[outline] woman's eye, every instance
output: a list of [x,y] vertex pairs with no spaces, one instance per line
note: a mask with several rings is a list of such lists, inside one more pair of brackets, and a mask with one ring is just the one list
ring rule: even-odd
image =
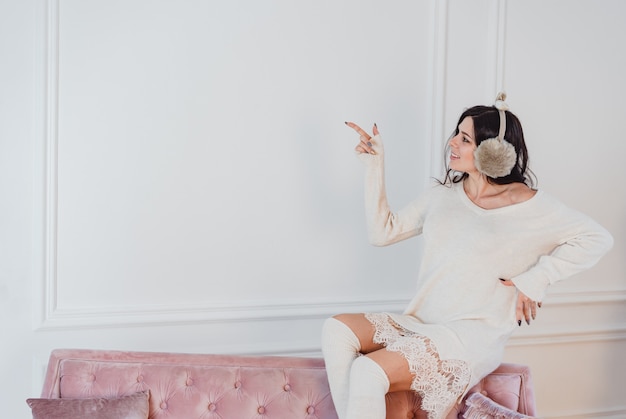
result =
[[472,142],[468,139],[469,138],[464,137],[463,138],[463,142],[468,143]]

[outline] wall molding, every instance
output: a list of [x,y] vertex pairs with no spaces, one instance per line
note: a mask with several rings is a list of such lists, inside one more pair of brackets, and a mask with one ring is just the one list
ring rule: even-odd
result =
[[35,288],[37,295],[33,326],[35,330],[96,328],[104,327],[217,322],[320,318],[324,318],[339,312],[369,311],[401,311],[406,302],[393,299],[378,300],[368,299],[345,301],[320,300],[292,301],[236,301],[231,304],[223,304],[209,301],[201,305],[180,304],[176,305],[149,305],[128,307],[108,306],[81,308],[70,308],[60,307],[58,301],[57,245],[58,188],[59,42],[59,20],[60,0],[40,0],[38,12],[38,40],[37,57],[38,75],[36,90],[38,94],[37,114],[39,143],[39,161],[42,166],[37,168],[40,188],[36,197],[41,211],[36,218],[36,229],[38,233],[35,242],[40,244],[35,251],[38,267]]
[[564,291],[548,293],[546,300],[550,305],[565,306],[571,305],[592,304],[615,303],[626,303],[626,290],[622,289],[618,289],[616,290],[595,290],[591,291],[587,290]]
[[626,323],[616,327],[612,327],[604,328],[600,330],[596,329],[592,330],[588,329],[567,331],[563,332],[545,331],[522,336],[514,336],[507,342],[507,347],[533,346],[542,345],[571,344],[597,342],[603,342],[620,341],[626,339]]
[[[626,321],[620,319],[618,323],[599,328],[589,328],[589,326],[568,325],[567,329],[558,330],[542,328],[533,329],[530,333],[518,336],[513,335],[507,344],[509,347],[542,345],[569,344],[591,342],[601,342],[622,340],[626,339]],[[558,311],[570,309],[574,306],[584,306],[589,310],[601,310],[605,307],[610,307],[626,305],[626,290],[611,290],[589,291],[567,291],[550,293],[544,303],[544,307],[548,306]]]
[[424,178],[427,184],[432,177],[439,178],[444,170],[444,157],[445,117],[447,61],[448,29],[448,0],[430,0],[430,25],[429,60],[430,65],[428,75],[430,90],[430,98],[428,118],[430,125],[427,134],[428,140],[426,153],[424,153],[426,171]]
[[[408,303],[408,299],[399,297],[382,299],[374,297],[348,300],[333,300],[327,299],[309,300],[289,300],[239,301],[227,304],[212,302],[199,305],[184,304],[170,305],[150,305],[127,307],[115,307],[65,308],[55,307],[38,326],[38,330],[125,327],[148,325],[196,324],[287,320],[296,322],[311,319],[322,319],[341,312],[402,312]],[[582,328],[553,331],[537,328],[529,334],[513,336],[509,342],[510,346],[622,340],[626,338],[626,322],[599,329]],[[602,306],[610,306],[626,304],[626,290],[617,291],[571,292],[552,295],[547,303],[556,310],[565,309],[574,305],[584,305],[596,310],[602,310]]]
[[491,85],[493,90],[488,91],[488,97],[491,101],[499,91],[506,91],[505,76],[506,29],[507,11],[507,0],[492,0],[490,7],[490,21],[488,34],[488,38],[491,43],[490,48],[492,59],[491,67],[487,72],[489,79],[492,80]]
[[[439,178],[444,171],[444,147],[447,135],[445,127],[445,119],[448,69],[447,62],[449,34],[448,21],[448,14],[449,4],[448,0],[431,0],[430,11],[429,75],[430,95],[428,120],[430,124],[427,134],[428,141],[425,156],[425,165],[427,172],[425,178],[427,183],[431,178]],[[491,59],[485,70],[488,89],[485,93],[487,102],[492,101],[498,92],[506,91],[505,76],[506,31],[507,13],[507,0],[492,0],[488,10],[488,39],[490,43],[488,47]]]
[[37,177],[40,181],[41,191],[34,201],[42,203],[37,207],[42,209],[36,220],[36,226],[40,233],[37,241],[43,244],[34,251],[39,263],[38,275],[43,278],[36,288],[38,300],[42,306],[34,305],[39,309],[36,313],[35,325],[40,324],[53,315],[57,305],[56,293],[57,231],[57,190],[58,170],[57,165],[58,135],[59,32],[59,0],[41,0],[39,4],[38,22],[39,34],[38,32],[39,47],[37,51],[37,64],[39,68],[36,88],[39,95],[37,99],[37,118],[39,122],[38,133],[41,139],[40,143],[41,149],[38,154],[41,167]]
[[314,301],[310,300],[289,300],[238,301],[224,305],[213,301],[198,305],[185,304],[169,305],[156,304],[136,307],[99,307],[72,309],[55,307],[39,325],[38,330],[59,329],[74,329],[104,327],[187,324],[217,322],[221,323],[283,320],[300,321],[308,319],[323,319],[342,312],[384,311],[395,312],[401,311],[408,304],[406,299],[363,299],[335,301],[326,299]]
[[[58,203],[58,162],[59,66],[60,0],[40,0],[38,4],[37,92],[38,106],[37,114],[39,143],[38,151],[41,167],[37,167],[39,183],[36,199],[40,204],[41,212],[37,215],[35,224],[38,236],[34,242],[40,243],[35,252],[38,263],[35,288],[37,295],[33,323],[34,330],[71,329],[148,325],[219,322],[322,318],[341,312],[370,311],[402,311],[408,300],[394,298],[333,301],[327,299],[315,301],[236,301],[226,305],[210,301],[200,305],[148,305],[128,307],[112,306],[86,307],[60,307],[58,298],[59,282],[57,267]],[[445,60],[447,1],[440,2],[434,1],[432,5],[440,23],[433,28],[437,33],[437,46],[431,52],[437,65],[432,69],[433,87],[432,101],[437,102],[433,128],[442,133],[443,119],[443,100],[445,88],[445,81],[441,70],[445,68]],[[434,134],[431,138],[440,138],[441,134]]]

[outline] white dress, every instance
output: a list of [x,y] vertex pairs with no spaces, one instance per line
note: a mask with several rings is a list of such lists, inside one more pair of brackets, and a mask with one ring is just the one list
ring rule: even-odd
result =
[[[360,158],[366,164],[366,216],[371,244],[385,246],[420,234],[424,239],[424,250],[414,296],[403,314],[369,313],[365,315],[376,328],[375,340],[404,355],[415,375],[412,388],[422,396],[422,406],[432,418],[437,417],[481,379],[495,369],[501,362],[506,341],[518,326],[515,314],[518,289],[534,301],[542,301],[549,285],[593,266],[612,247],[613,237],[592,219],[564,205],[541,190],[525,202],[491,210],[478,207],[467,196],[461,183],[449,185],[435,185],[406,207],[396,213],[390,211],[385,191],[382,145],[378,136],[373,138],[378,155],[361,154]],[[511,279],[517,287],[505,287],[499,278]]]

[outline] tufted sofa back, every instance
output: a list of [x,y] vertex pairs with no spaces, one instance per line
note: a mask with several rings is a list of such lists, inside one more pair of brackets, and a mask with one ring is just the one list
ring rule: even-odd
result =
[[288,357],[240,356],[83,350],[54,350],[51,355],[42,395],[45,398],[73,398],[112,397],[131,394],[150,389],[150,419],[234,418],[337,418],[329,392],[323,360],[319,359]]
[[[329,390],[323,360],[319,358],[252,356],[107,351],[103,350],[57,349],[51,354],[42,392],[42,398],[72,398],[117,397],[150,389],[150,419],[236,419],[247,418],[270,419],[337,419]],[[529,384],[525,367],[504,363],[501,374],[495,372],[472,390],[495,396],[497,401],[514,410],[529,414],[535,413],[532,394],[526,394]],[[387,398],[388,419],[425,417],[419,408],[419,398],[412,392],[390,393]]]

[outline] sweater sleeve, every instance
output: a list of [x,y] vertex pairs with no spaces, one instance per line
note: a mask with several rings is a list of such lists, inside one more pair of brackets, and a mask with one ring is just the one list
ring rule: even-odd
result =
[[564,226],[562,238],[554,249],[548,254],[541,256],[535,266],[511,279],[518,289],[534,301],[543,301],[548,286],[568,277],[592,267],[613,247],[613,237],[609,232],[593,220],[585,215],[570,209],[561,204],[561,211],[555,211],[556,216],[550,219]]
[[422,222],[420,204],[420,200],[415,201],[396,213],[392,212],[388,203],[385,186],[384,163],[384,157],[382,144],[379,134],[372,139],[377,155],[360,154],[359,158],[366,165],[365,182],[365,205],[368,234],[370,243],[376,246],[386,246],[406,239],[421,234]]

